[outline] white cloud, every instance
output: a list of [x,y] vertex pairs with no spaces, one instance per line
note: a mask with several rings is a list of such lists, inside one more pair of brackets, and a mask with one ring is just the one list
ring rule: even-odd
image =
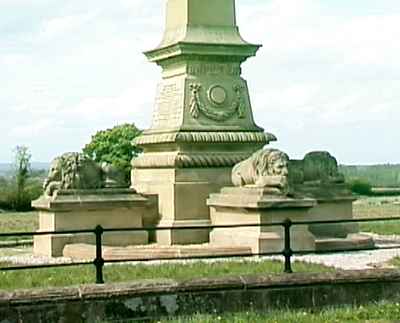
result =
[[61,37],[65,34],[78,32],[84,25],[89,23],[93,21],[96,16],[96,12],[90,12],[86,13],[67,16],[57,17],[48,20],[44,22],[39,33],[38,38],[42,40],[49,41],[53,40],[54,38]]
[[[245,39],[265,45],[257,56],[243,66],[244,75],[249,83],[254,112],[258,124],[277,134],[279,141],[277,145],[296,158],[311,149],[329,149],[345,162],[400,161],[400,154],[393,151],[393,140],[399,137],[396,124],[400,122],[400,87],[400,42],[400,3],[392,2],[390,12],[381,0],[382,10],[372,10],[367,14],[360,14],[359,8],[337,3],[335,8],[320,0],[237,1],[239,27]],[[11,160],[11,148],[18,144],[28,143],[36,160],[47,160],[65,150],[79,150],[95,131],[122,122],[135,122],[141,127],[149,127],[152,113],[156,84],[160,77],[160,69],[146,61],[141,52],[154,47],[161,38],[165,0],[92,0],[82,1],[74,0],[55,4],[49,0],[0,0],[0,21],[2,13],[7,12],[5,27],[0,27],[0,50],[0,107],[3,116],[0,120],[0,128],[5,135],[0,138],[0,160]],[[372,2],[363,2],[363,10]]]

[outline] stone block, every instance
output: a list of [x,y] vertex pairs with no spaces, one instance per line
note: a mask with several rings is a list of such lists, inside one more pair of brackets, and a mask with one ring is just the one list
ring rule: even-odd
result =
[[[129,189],[109,189],[92,191],[84,190],[73,192],[61,191],[51,197],[44,196],[33,202],[33,206],[39,210],[39,232],[49,231],[92,230],[99,225],[106,229],[127,228],[143,228],[143,219],[146,215],[148,221],[152,218],[157,218],[157,210],[154,204],[154,199],[150,200]],[[80,234],[55,234],[34,236],[34,254],[52,257],[62,256],[64,246],[73,243],[95,243],[95,235],[91,233],[84,233]],[[103,245],[122,246],[142,244],[147,244],[149,240],[148,233],[143,231],[105,232],[102,241]]]
[[[282,226],[261,226],[264,224],[270,224],[283,222],[287,219],[294,221],[302,221],[306,220],[309,209],[315,205],[316,201],[312,199],[293,199],[285,197],[262,195],[263,189],[245,188],[224,188],[220,194],[212,194],[207,202],[210,207],[210,212],[212,225],[243,225],[243,227],[227,228],[214,228],[210,234],[210,243],[218,245],[235,245],[248,246],[252,248],[252,252],[256,254],[274,252],[281,252],[284,248],[284,230]],[[306,225],[297,225],[291,227],[291,245],[293,250],[315,250],[315,238]],[[253,227],[246,226],[246,224],[257,224],[262,225]]]

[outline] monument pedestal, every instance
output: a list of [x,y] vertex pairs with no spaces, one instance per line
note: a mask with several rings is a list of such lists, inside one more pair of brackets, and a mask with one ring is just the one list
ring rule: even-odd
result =
[[[158,47],[145,53],[149,61],[156,63],[162,68],[162,79],[159,85],[151,127],[135,140],[134,144],[143,149],[143,154],[132,161],[132,188],[143,194],[158,194],[160,227],[201,226],[210,224],[209,210],[205,204],[208,196],[231,184],[230,173],[233,166],[246,159],[271,141],[277,139],[255,124],[253,116],[247,83],[241,76],[241,65],[250,57],[254,56],[261,45],[251,44],[243,40],[236,25],[235,0],[168,0],[166,26],[163,40]],[[203,243],[208,241],[208,230],[169,230],[157,232],[157,242],[165,245]]]
[[[306,185],[299,185],[295,187],[295,191],[301,195],[316,199],[317,205],[309,210],[308,217],[308,221],[321,221],[344,220],[349,220],[353,219],[353,203],[356,199],[348,189],[345,184],[323,184],[318,186]],[[359,234],[359,223],[322,223],[310,225],[309,229],[316,238],[316,250],[353,249],[360,249],[373,247],[374,243],[372,238],[365,235]]]
[[[312,199],[293,199],[284,197],[269,195],[265,189],[243,187],[231,188],[223,188],[219,194],[212,194],[207,202],[210,208],[210,213],[212,225],[264,224],[283,222],[287,219],[294,221],[303,221],[307,219],[309,209],[316,205],[316,201]],[[251,247],[253,253],[281,252],[284,248],[284,230],[282,226],[248,227],[243,227],[234,228],[214,228],[210,234],[210,243],[215,245],[246,246]],[[291,228],[291,242],[293,250],[315,250],[315,238],[306,225],[296,225]]]
[[[72,190],[60,191],[52,197],[43,196],[31,204],[39,211],[39,231],[60,231],[94,229],[98,224],[105,228],[120,228],[143,227],[143,215],[157,210],[146,198],[129,189],[102,189],[98,190]],[[79,243],[95,244],[95,234],[71,234],[43,235],[34,237],[34,254],[52,257],[62,256],[64,246],[68,244]],[[114,246],[124,246],[148,243],[148,233],[144,230],[134,232],[107,232],[103,234],[103,245]]]
[[[204,226],[210,226],[209,210],[206,204],[206,201],[210,194],[217,192],[224,186],[230,184],[230,168],[201,168],[197,169],[139,169],[135,170],[133,178],[136,190],[142,194],[158,194],[159,208],[159,213],[163,216],[156,226],[160,227]],[[204,243],[209,241],[209,229],[203,230],[158,230],[156,233],[156,240],[159,244],[166,245],[183,244]]]

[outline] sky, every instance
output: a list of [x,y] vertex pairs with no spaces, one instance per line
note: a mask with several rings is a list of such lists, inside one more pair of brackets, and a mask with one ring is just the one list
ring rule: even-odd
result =
[[[277,136],[278,140],[273,146],[285,151],[292,158],[301,158],[308,152],[314,150],[328,150],[343,164],[400,163],[400,0],[237,0],[237,21],[243,38],[250,42],[264,45],[255,57],[248,60],[243,66],[243,77],[248,81],[254,116],[258,125]],[[0,163],[13,161],[15,145],[28,145],[34,161],[47,162],[66,151],[80,151],[96,131],[106,129],[122,123],[133,122],[143,130],[150,126],[157,84],[160,79],[160,68],[146,60],[142,52],[153,48],[160,43],[164,26],[165,0],[70,0],[66,1],[44,0],[0,0]]]

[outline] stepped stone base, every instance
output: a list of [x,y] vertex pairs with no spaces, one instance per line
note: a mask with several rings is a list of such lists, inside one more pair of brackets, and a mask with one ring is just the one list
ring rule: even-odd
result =
[[[195,245],[188,245],[164,246],[157,244],[141,246],[116,247],[106,246],[103,247],[103,258],[107,260],[122,260],[126,259],[133,260],[153,260],[175,258],[179,258],[191,256],[196,257],[211,257],[235,255],[250,256],[251,254],[251,248],[247,247],[228,247],[214,246],[209,244]],[[95,246],[87,244],[70,244],[65,246],[63,255],[72,259],[93,260],[96,253]]]
[[375,244],[371,236],[360,234],[350,234],[345,238],[316,238],[316,251],[342,250],[359,250],[373,248]]

